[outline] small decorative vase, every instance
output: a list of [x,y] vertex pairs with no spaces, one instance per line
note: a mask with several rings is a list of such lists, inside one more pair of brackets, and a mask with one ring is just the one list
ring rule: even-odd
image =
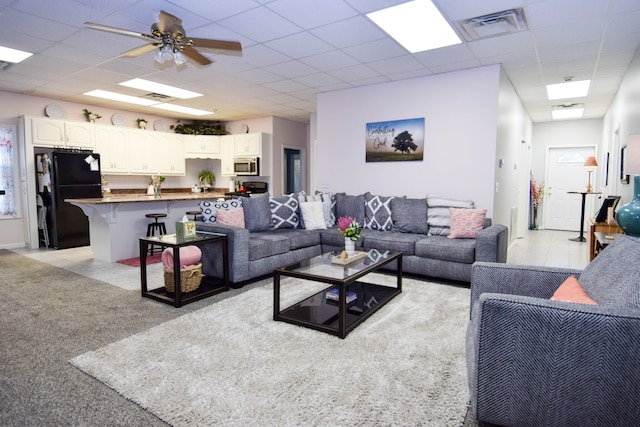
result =
[[345,250],[349,256],[351,256],[355,254],[355,242],[349,238],[347,237],[345,237]]
[[161,198],[161,187],[160,183],[155,183],[153,184],[154,192],[154,197],[157,198]]

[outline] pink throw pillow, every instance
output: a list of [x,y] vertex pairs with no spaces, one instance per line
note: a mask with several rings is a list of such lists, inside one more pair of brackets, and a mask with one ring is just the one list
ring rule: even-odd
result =
[[244,212],[243,208],[235,208],[237,209],[223,210],[218,210],[217,215],[217,221],[219,224],[228,225],[244,228],[245,226],[244,216]]
[[450,208],[450,231],[448,238],[452,239],[461,238],[476,238],[478,233],[483,229],[484,222],[486,215],[486,209]]
[[[186,266],[198,264],[200,261],[202,254],[200,248],[196,246],[190,245],[191,246],[180,247],[180,260],[181,268]],[[174,257],[173,248],[166,248],[162,253],[161,258],[164,268],[172,269],[174,265]]]
[[597,302],[590,297],[575,277],[576,276],[571,275],[560,285],[551,298],[553,300],[586,304],[597,305]]

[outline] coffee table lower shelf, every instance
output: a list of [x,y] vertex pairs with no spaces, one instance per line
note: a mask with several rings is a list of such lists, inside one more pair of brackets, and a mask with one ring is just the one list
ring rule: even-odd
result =
[[345,324],[344,329],[340,329],[340,316],[341,312],[338,301],[327,299],[325,295],[333,286],[327,288],[279,312],[274,314],[274,320],[280,321],[321,331],[343,338],[351,331],[368,318],[401,292],[399,288],[373,284],[364,282],[353,282],[348,287],[348,291],[357,293],[357,298],[350,303],[346,303],[344,320]]

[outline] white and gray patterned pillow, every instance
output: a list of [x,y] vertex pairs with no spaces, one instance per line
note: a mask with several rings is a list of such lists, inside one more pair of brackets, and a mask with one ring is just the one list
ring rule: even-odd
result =
[[271,197],[269,201],[271,213],[271,229],[288,228],[297,228],[299,224],[299,204],[297,196],[294,194],[285,195],[276,197]]
[[200,202],[201,214],[204,222],[215,223],[217,218],[217,210],[227,210],[239,208],[243,208],[242,199],[232,199],[221,201],[212,201],[206,200]]
[[365,195],[365,211],[364,228],[381,231],[390,231],[393,227],[393,223],[391,213],[391,202],[394,198],[393,196],[387,197],[370,194],[368,191]]
[[323,212],[325,216],[325,222],[327,227],[331,227],[335,225],[337,221],[336,210],[336,198],[335,193],[327,192],[322,192],[316,191],[316,197],[319,196],[323,203]]
[[466,208],[471,209],[475,208],[474,202],[470,200],[459,200],[426,195],[428,208],[427,213],[428,235],[431,236],[448,236],[450,232],[450,213],[449,208]]

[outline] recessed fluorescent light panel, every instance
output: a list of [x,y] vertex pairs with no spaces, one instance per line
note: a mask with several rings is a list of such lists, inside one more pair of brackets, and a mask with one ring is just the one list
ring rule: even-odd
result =
[[152,105],[152,107],[172,111],[191,115],[200,116],[204,115],[215,114],[211,111],[208,111],[187,107],[172,104],[162,103]]
[[27,52],[6,47],[0,46],[0,60],[13,63],[18,63],[24,60],[33,55],[33,53]]
[[127,103],[129,103],[146,106],[150,106],[158,103],[158,101],[131,96],[108,91],[100,90],[95,90],[84,93],[84,95],[92,96]]
[[119,84],[124,86],[162,94],[175,98],[186,99],[202,96],[202,94],[155,82],[143,79],[138,78],[120,83]]
[[414,53],[462,43],[462,41],[450,25],[430,0],[415,0],[409,2],[367,14],[369,18],[411,53]]
[[588,95],[590,86],[590,80],[585,80],[581,81],[571,81],[563,83],[547,85],[546,87],[549,100],[566,99],[570,98],[585,97]]
[[552,107],[552,116],[553,120],[582,118],[584,111],[584,104],[576,104],[571,106],[567,107],[561,105]]

